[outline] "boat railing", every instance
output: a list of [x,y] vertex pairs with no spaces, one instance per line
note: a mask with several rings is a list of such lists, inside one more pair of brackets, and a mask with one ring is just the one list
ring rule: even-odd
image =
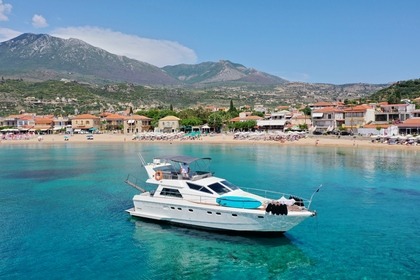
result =
[[129,174],[126,179],[125,182],[125,183],[134,188],[135,188],[143,193],[147,191],[144,188],[140,187],[138,183],[139,179],[134,176]]
[[194,181],[199,180],[205,178],[211,177],[213,173],[209,172],[191,172],[191,174],[189,174],[189,177],[183,177],[183,175],[179,172],[177,172],[169,170],[161,170],[162,172],[162,179],[171,180],[190,180]]
[[283,197],[288,198],[286,199],[292,198],[296,200],[301,200],[301,203],[302,201],[304,205],[310,205],[311,199],[306,198],[299,196],[293,194],[280,192],[267,190],[255,188],[243,188],[241,187],[242,190],[258,195],[267,199],[273,200],[277,200]]

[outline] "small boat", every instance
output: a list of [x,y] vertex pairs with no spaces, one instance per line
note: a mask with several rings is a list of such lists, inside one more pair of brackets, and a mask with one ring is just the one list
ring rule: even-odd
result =
[[[316,212],[309,209],[314,193],[309,200],[292,195],[264,190],[241,188],[223,178],[216,177],[208,168],[210,164],[211,158],[200,158],[188,156],[169,156],[157,157],[150,163],[146,163],[143,157],[139,154],[140,159],[148,175],[146,183],[152,186],[151,190],[138,186],[136,177],[129,175],[125,182],[141,192],[133,196],[134,207],[126,210],[131,216],[158,221],[167,222],[179,225],[219,231],[227,231],[239,233],[283,233],[303,222],[306,218],[315,216]],[[185,165],[188,165],[188,173],[185,172]]]

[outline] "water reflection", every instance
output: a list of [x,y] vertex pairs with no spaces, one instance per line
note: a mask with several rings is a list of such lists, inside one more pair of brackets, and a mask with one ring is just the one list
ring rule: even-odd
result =
[[225,278],[229,275],[236,279],[242,278],[246,279],[250,278],[269,279],[277,278],[290,269],[297,269],[308,266],[312,263],[309,258],[285,236],[271,237],[251,237],[237,236],[179,227],[163,224],[158,224],[136,219],[131,219],[135,225],[134,238],[148,257],[147,264],[155,264],[147,270],[148,277],[161,277],[173,279],[184,279],[188,278],[195,279],[214,279]]

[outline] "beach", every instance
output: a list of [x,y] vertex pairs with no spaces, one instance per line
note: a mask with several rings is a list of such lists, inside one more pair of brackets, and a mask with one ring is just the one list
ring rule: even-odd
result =
[[82,134],[66,135],[62,134],[42,135],[40,136],[36,135],[29,137],[14,139],[6,139],[1,140],[0,145],[38,143],[38,144],[79,143],[137,143],[141,142],[148,143],[152,142],[174,144],[239,144],[268,145],[301,146],[336,147],[355,147],[389,149],[420,150],[420,145],[407,145],[372,142],[371,137],[353,136],[341,136],[343,137],[320,135],[308,135],[293,141],[289,140],[283,141],[245,138],[236,140],[233,133],[224,133],[203,135],[196,139],[187,139],[183,138],[164,140],[136,139],[133,135],[110,133],[104,133],[102,134],[94,134],[92,139],[88,140],[87,134]]

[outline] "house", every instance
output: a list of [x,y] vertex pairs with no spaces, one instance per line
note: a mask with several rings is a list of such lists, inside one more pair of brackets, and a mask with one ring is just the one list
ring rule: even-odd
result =
[[399,134],[407,135],[408,134],[416,135],[420,135],[420,117],[414,117],[409,119],[408,119],[401,123],[397,124],[398,128]]
[[306,124],[308,128],[312,126],[312,122],[311,117],[308,116],[304,114],[298,113],[294,113],[290,121],[292,126],[298,126]]
[[375,112],[375,122],[378,123],[390,123],[396,121],[404,121],[410,118],[412,114],[412,113],[415,109],[415,104],[380,104],[376,111]]
[[162,132],[174,132],[179,130],[180,126],[180,119],[174,116],[173,116],[170,115],[163,118],[159,119],[158,124],[158,130]]
[[24,115],[15,116],[16,123],[15,127],[20,131],[22,132],[35,131],[34,126],[35,128],[35,115],[31,114],[22,114]]
[[41,117],[36,117],[34,118],[35,124],[31,130],[40,131],[41,133],[50,134],[53,132],[54,123],[53,118],[53,116],[45,116]]
[[375,112],[374,108],[368,105],[364,104],[362,105],[358,105],[349,107],[344,109],[344,125],[341,126],[344,128],[350,130],[353,132],[358,128],[366,124],[374,121],[375,119]]
[[53,130],[56,131],[62,131],[70,127],[71,127],[71,121],[68,117],[64,117],[60,116],[61,117],[54,117],[53,120]]
[[310,104],[308,105],[312,111],[315,110],[317,110],[325,108],[338,107],[342,107],[344,104],[341,102],[316,102],[318,103]]
[[412,111],[412,117],[416,117],[420,118],[420,109],[419,109]]
[[101,120],[103,129],[108,130],[122,130],[124,126],[124,123],[125,117],[121,115],[109,113],[103,116]]
[[255,116],[250,112],[241,112],[238,117],[237,117],[230,119],[230,122],[241,122],[253,120],[258,121],[258,120],[262,120],[263,118],[259,116]]
[[314,110],[311,115],[312,119],[313,130],[318,132],[325,133],[337,130],[343,126],[345,122],[344,117],[344,110],[333,107],[325,107],[325,108]]
[[255,113],[256,112],[264,113],[268,111],[267,108],[266,108],[261,104],[255,104],[254,109]]
[[278,130],[283,131],[286,124],[291,124],[291,122],[292,114],[288,111],[283,111],[279,112],[273,113],[262,119],[257,121],[257,125],[259,129],[264,130]]
[[128,116],[124,118],[123,129],[123,133],[125,133],[129,134],[133,133],[133,134],[141,132],[148,131],[151,129],[151,121],[152,119],[145,116],[137,115],[131,115],[133,116]]
[[101,124],[100,119],[99,117],[89,114],[82,114],[80,115],[74,116],[71,120],[71,124],[72,128],[75,133],[86,132],[92,131],[99,130]]

